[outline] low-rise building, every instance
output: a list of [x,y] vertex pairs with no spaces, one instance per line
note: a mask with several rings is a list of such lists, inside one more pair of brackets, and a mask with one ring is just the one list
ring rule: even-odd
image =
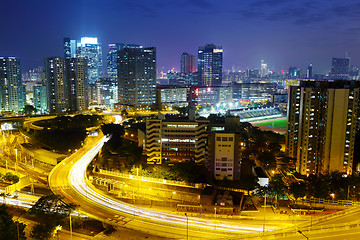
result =
[[146,123],[146,142],[147,162],[150,164],[161,164],[166,163],[188,161],[203,162],[205,159],[206,150],[207,132],[208,121],[171,120],[157,119],[148,119]]

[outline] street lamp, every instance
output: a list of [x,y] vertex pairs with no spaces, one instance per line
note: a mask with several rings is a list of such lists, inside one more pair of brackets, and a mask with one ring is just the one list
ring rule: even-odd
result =
[[301,232],[303,231],[298,230],[297,232],[302,235],[308,240],[309,238],[305,235]]
[[15,154],[16,158],[15,167],[15,173],[17,176],[17,148],[15,148]]
[[187,240],[188,240],[188,217],[186,212],[185,214],[187,221]]

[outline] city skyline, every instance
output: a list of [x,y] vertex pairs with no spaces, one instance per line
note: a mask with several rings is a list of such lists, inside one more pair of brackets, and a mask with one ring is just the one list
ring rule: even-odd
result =
[[[224,69],[230,69],[233,64],[243,69],[250,68],[260,68],[260,62],[263,58],[269,69],[278,72],[282,69],[286,70],[292,65],[304,70],[312,62],[314,73],[329,73],[332,58],[350,56],[352,65],[360,66],[360,45],[357,43],[360,35],[360,28],[355,27],[359,19],[357,11],[359,4],[354,1],[344,1],[340,3],[336,1],[280,1],[262,0],[243,3],[229,1],[215,5],[211,1],[197,0],[183,2],[177,1],[170,2],[157,0],[149,2],[145,1],[107,1],[101,5],[94,1],[82,1],[71,2],[71,8],[68,7],[70,3],[66,1],[54,2],[39,1],[35,2],[5,2],[4,14],[0,18],[3,23],[15,17],[14,24],[3,25],[3,35],[9,37],[0,39],[0,51],[2,56],[14,56],[21,59],[23,72],[38,66],[43,66],[45,57],[63,56],[63,38],[79,39],[84,36],[98,37],[103,47],[103,62],[106,58],[108,44],[118,42],[140,44],[146,47],[157,46],[158,64],[158,71],[173,69],[180,71],[179,58],[184,51],[195,56],[198,47],[209,43],[222,46],[224,50]],[[10,9],[17,9],[15,14]]]

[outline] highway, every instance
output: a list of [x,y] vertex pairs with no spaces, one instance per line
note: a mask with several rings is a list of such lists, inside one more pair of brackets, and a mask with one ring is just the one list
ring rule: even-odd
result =
[[[115,226],[121,226],[155,235],[174,238],[193,239],[217,239],[233,237],[256,232],[263,231],[263,224],[254,224],[251,222],[245,226],[238,222],[234,221],[227,221],[203,219],[183,215],[179,215],[143,208],[129,204],[120,201],[104,195],[89,182],[86,175],[86,170],[88,165],[100,150],[104,143],[109,139],[105,135],[93,138],[88,138],[84,146],[69,157],[65,159],[54,168],[49,176],[49,186],[54,193],[64,196],[64,201],[78,205],[80,212],[91,217]],[[269,231],[285,226],[282,224],[270,225],[270,221],[266,228]]]

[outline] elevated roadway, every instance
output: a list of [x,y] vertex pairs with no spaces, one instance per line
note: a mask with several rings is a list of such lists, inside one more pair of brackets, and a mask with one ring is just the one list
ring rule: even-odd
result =
[[[256,232],[263,231],[262,222],[258,223],[252,223],[245,225],[236,221],[225,221],[213,219],[202,219],[195,217],[180,215],[143,208],[130,204],[125,203],[105,195],[91,184],[87,178],[86,171],[88,165],[100,150],[105,142],[108,140],[108,136],[100,136],[95,138],[88,138],[83,148],[82,148],[58,164],[52,171],[49,176],[49,186],[54,193],[64,196],[64,201],[75,204],[79,206],[79,211],[91,217],[112,225],[121,226],[155,235],[174,238],[203,239],[224,239]],[[269,221],[267,225],[267,230],[270,231],[284,226],[284,224],[277,222],[277,226],[271,225]]]

